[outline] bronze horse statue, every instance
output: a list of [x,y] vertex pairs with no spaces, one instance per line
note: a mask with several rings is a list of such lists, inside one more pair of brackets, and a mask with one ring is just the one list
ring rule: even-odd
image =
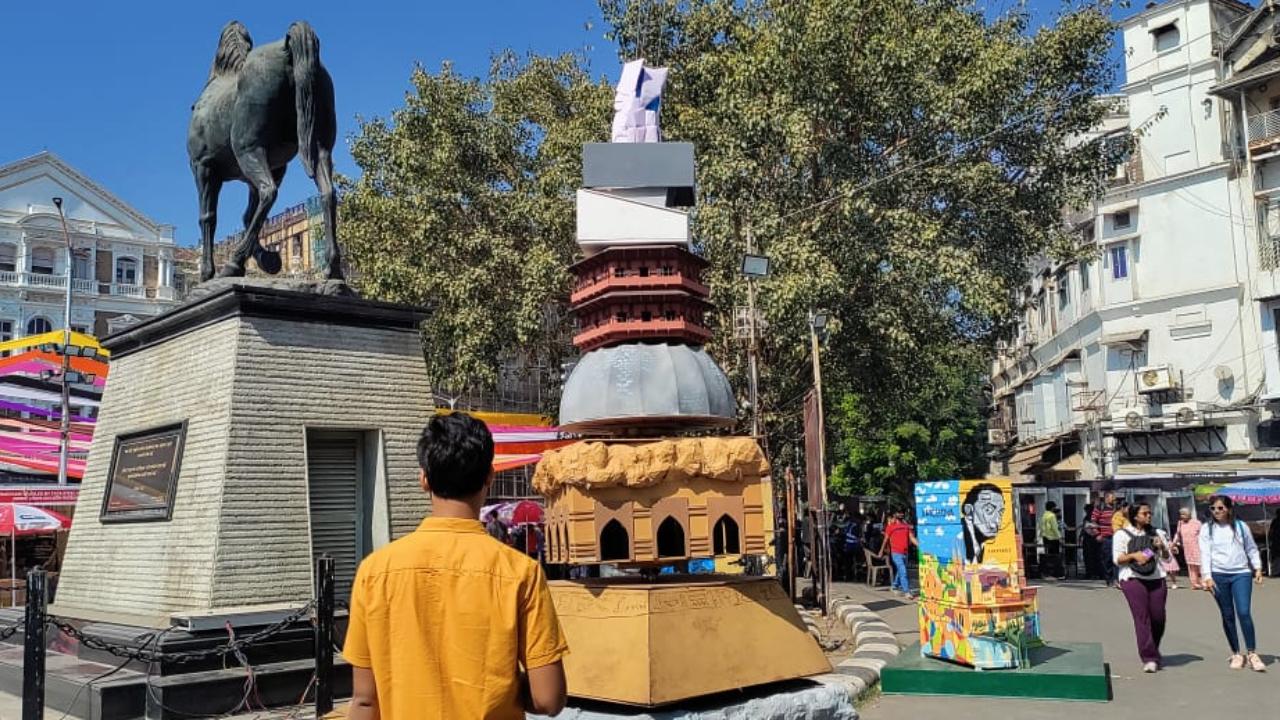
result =
[[322,200],[326,223],[327,277],[339,281],[343,277],[340,250],[336,240],[336,202],[333,184],[332,155],[337,129],[333,82],[319,59],[319,41],[309,23],[293,22],[283,39],[255,49],[248,31],[240,22],[233,21],[224,26],[207,83],[194,106],[186,144],[198,191],[203,249],[202,280],[209,280],[214,274],[213,248],[219,194],[224,181],[241,180],[249,186],[248,206],[244,214],[245,229],[231,257],[217,275],[224,277],[243,277],[247,260],[252,255],[261,269],[272,275],[281,269],[280,253],[266,250],[257,239],[275,201],[289,161],[298,154],[308,176],[313,178]]

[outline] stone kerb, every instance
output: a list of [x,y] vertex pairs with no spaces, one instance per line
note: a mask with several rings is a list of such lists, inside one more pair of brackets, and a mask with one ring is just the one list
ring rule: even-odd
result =
[[860,696],[879,682],[882,668],[902,651],[890,627],[878,614],[851,600],[838,600],[831,603],[829,612],[848,625],[855,647],[852,657],[842,661],[834,669],[834,674],[843,676],[854,688],[853,697]]

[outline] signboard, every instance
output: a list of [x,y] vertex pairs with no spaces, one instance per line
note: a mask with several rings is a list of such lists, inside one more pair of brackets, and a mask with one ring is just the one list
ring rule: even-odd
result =
[[4,487],[0,486],[0,504],[10,503],[37,506],[75,506],[79,489],[75,487],[51,487],[53,488],[10,486]]
[[101,515],[102,522],[119,522],[161,520],[170,520],[185,439],[186,426],[185,422],[118,436],[115,440]]

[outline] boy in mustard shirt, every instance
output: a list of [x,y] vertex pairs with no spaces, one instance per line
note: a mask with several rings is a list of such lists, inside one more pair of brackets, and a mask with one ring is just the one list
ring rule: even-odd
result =
[[468,415],[457,413],[432,419],[418,442],[421,487],[432,494],[432,513],[417,530],[369,555],[360,565],[352,589],[349,626],[343,655],[353,667],[353,697],[350,716],[353,720],[512,720],[524,718],[525,709],[550,716],[560,713],[567,698],[562,658],[568,649],[539,563],[489,536],[477,518],[492,480],[493,439],[486,426]]

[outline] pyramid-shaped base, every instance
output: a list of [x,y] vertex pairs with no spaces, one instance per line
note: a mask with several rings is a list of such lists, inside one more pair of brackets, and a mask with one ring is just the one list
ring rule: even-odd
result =
[[564,660],[570,694],[575,697],[651,707],[730,690],[829,672],[832,668],[777,580],[765,577],[682,576],[650,582],[622,578],[551,582],[551,593],[571,650]]

